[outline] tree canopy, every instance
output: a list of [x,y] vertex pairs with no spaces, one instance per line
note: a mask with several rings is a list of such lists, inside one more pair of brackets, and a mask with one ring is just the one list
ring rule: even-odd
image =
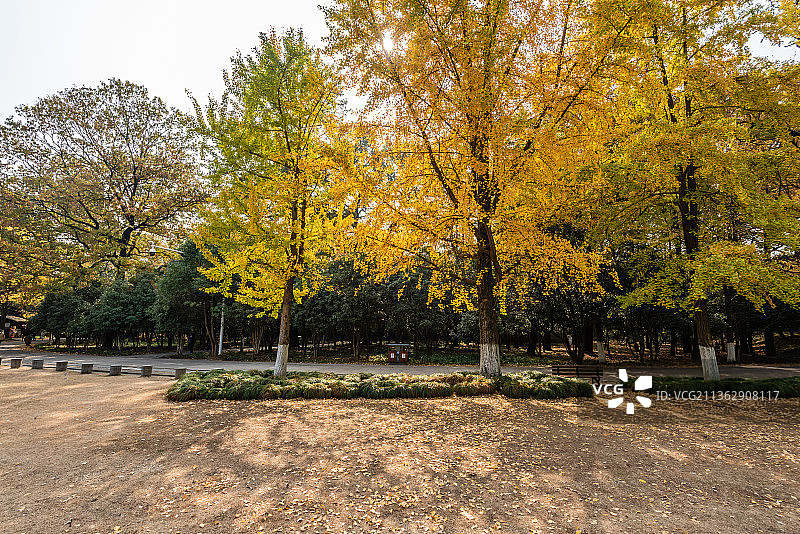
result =
[[167,107],[160,99],[149,96],[145,87],[112,78],[96,87],[74,87],[41,99],[36,104],[16,107],[16,117],[9,118],[0,129],[0,174],[4,187],[0,208],[3,224],[20,260],[32,256],[30,265],[33,270],[39,262],[65,275],[108,262],[117,267],[129,264],[129,259],[147,249],[151,234],[169,235],[179,231],[181,220],[206,198],[199,170],[196,145],[180,112]]

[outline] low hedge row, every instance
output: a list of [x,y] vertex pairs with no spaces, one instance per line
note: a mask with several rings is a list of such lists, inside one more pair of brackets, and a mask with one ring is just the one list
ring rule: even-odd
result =
[[498,392],[509,397],[549,399],[572,397],[591,397],[593,393],[590,383],[567,378],[557,377],[534,371],[509,374],[496,379],[489,379],[470,372],[417,376],[400,374],[388,375],[375,375],[368,373],[342,375],[314,372],[291,372],[284,378],[275,378],[271,371],[233,371],[216,370],[207,372],[195,372],[187,374],[169,388],[167,398],[174,401],[184,401],[198,399],[225,399],[236,400],[251,399],[332,398],[345,399],[361,397],[375,399],[398,398],[427,398],[453,396],[476,396]]
[[740,392],[779,392],[778,398],[800,398],[800,377],[774,378],[761,379],[731,378],[719,380],[706,380],[696,377],[653,377],[653,383],[652,392],[663,391],[672,394],[686,392],[727,392],[731,393]]

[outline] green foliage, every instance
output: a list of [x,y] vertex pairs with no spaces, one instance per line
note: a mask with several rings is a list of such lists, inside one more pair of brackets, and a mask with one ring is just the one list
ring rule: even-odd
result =
[[[360,261],[337,259],[328,263],[321,273],[322,281],[317,291],[297,306],[294,316],[295,324],[309,331],[313,340],[345,338],[357,346],[361,340],[387,339],[392,340],[415,341],[425,345],[429,349],[413,356],[415,362],[439,363],[428,358],[433,355],[433,347],[441,341],[470,340],[454,330],[458,317],[457,311],[447,306],[440,299],[429,298],[428,290],[431,274],[423,269],[416,269],[406,273],[397,273],[379,280],[372,279],[368,273],[369,265],[359,265]],[[470,355],[463,358],[455,356],[446,363],[475,364]],[[357,361],[363,353],[359,350],[353,350],[353,359]]]
[[208,282],[198,273],[198,268],[204,264],[204,258],[193,242],[188,241],[180,247],[181,255],[170,261],[164,266],[162,275],[158,278],[155,291],[155,299],[150,309],[150,313],[155,321],[157,332],[174,332],[185,333],[200,328],[202,319],[202,303],[210,297],[201,290]]
[[497,390],[506,396],[514,398],[525,398],[548,399],[575,397],[593,397],[593,391],[590,383],[574,379],[554,376],[536,371],[526,371],[505,375],[497,379]]
[[283,399],[304,398],[308,399],[329,398],[343,399],[362,398],[379,399],[402,398],[430,398],[455,396],[478,396],[498,392],[513,398],[553,399],[571,397],[589,397],[593,395],[590,384],[572,379],[552,376],[534,372],[515,373],[494,380],[472,373],[441,374],[418,376],[400,374],[390,375],[375,375],[368,373],[341,375],[313,372],[289,372],[285,378],[274,377],[271,371],[231,371],[215,370],[207,372],[195,372],[187,374],[170,387],[166,397],[173,401],[183,401],[196,399]]
[[91,307],[86,318],[88,332],[99,337],[109,336],[113,337],[123,332],[142,331],[152,332],[153,322],[147,310],[152,306],[155,299],[155,293],[152,286],[153,278],[150,274],[138,276],[130,281],[121,279],[114,282],[104,290],[98,301]]
[[50,292],[43,299],[30,323],[31,329],[35,332],[50,332],[59,337],[63,335],[70,337],[80,336],[94,338],[115,337],[119,334],[138,332],[153,332],[153,321],[148,311],[154,302],[153,277],[149,272],[134,276],[131,280],[119,279],[106,286],[94,283],[81,287],[58,292]]
[[74,290],[66,292],[53,292],[47,293],[37,308],[36,314],[29,323],[30,329],[35,332],[51,332],[57,335],[77,330],[88,308],[88,303],[79,297]]
[[335,166],[330,157],[330,139],[325,130],[336,117],[340,90],[338,77],[334,68],[323,61],[317,51],[306,43],[301,32],[289,28],[283,35],[261,33],[259,46],[246,56],[240,52],[232,58],[230,72],[224,75],[225,92],[219,102],[211,97],[205,109],[194,99],[195,112],[194,128],[203,138],[215,193],[212,204],[203,214],[203,223],[197,227],[199,243],[210,263],[201,270],[214,283],[214,289],[276,317],[284,302],[284,288],[290,284],[298,299],[307,291],[306,269],[319,261],[318,254],[328,246],[332,207],[331,174]]

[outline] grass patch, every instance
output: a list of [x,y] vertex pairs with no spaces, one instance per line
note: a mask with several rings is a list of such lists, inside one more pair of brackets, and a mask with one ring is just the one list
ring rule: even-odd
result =
[[[229,350],[225,349],[221,354],[216,355],[213,359],[217,361],[274,361],[274,354],[265,351],[256,356],[250,351],[243,352],[236,350]],[[203,350],[191,352],[186,351],[181,355],[174,353],[167,355],[161,357],[168,359],[174,358],[197,360],[208,360],[210,357],[210,352]]]
[[171,386],[166,397],[174,402],[201,399],[220,399],[239,400],[250,399],[335,398],[339,399],[362,398],[378,399],[399,398],[428,398],[454,396],[473,396],[501,393],[509,397],[548,399],[572,397],[591,397],[593,393],[590,383],[568,378],[556,377],[537,372],[525,372],[506,375],[497,379],[488,379],[475,373],[467,372],[418,376],[401,374],[379,375],[368,373],[341,375],[316,372],[289,372],[285,378],[275,378],[271,371],[236,371],[215,370],[206,372],[193,372],[187,374]]
[[[430,353],[424,350],[418,355],[412,355],[410,363],[414,365],[462,365],[479,366],[480,356],[478,350],[446,350],[442,349]],[[559,364],[567,364],[571,362],[570,358],[565,353],[551,352],[543,356],[529,355],[526,351],[517,349],[508,349],[503,351],[502,364],[510,366],[529,366]],[[386,359],[384,354],[382,360]]]
[[75,347],[69,347],[62,345],[57,346],[38,343],[35,348],[42,351],[71,354],[109,356],[124,356],[145,354],[174,352],[174,348],[168,348],[164,347],[160,348],[156,345],[150,347],[144,346],[135,347],[131,346],[127,346],[120,350],[116,348],[105,348],[92,346],[86,347],[81,346]]
[[671,394],[685,392],[765,392],[779,392],[778,398],[800,398],[800,377],[771,378],[763,379],[732,378],[706,381],[701,378],[689,377],[653,377],[653,387],[651,391],[665,391]]

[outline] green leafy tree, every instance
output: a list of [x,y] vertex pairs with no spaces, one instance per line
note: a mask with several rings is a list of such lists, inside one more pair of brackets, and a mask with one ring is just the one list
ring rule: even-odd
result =
[[0,153],[3,159],[0,171],[4,189],[0,205],[0,218],[14,229],[20,251],[37,255],[39,261],[59,266],[52,275],[69,275],[96,264],[109,262],[118,267],[128,264],[130,258],[145,249],[149,233],[175,234],[183,217],[205,199],[205,193],[197,173],[194,141],[179,111],[167,107],[160,99],[151,97],[143,86],[112,79],[96,87],[74,87],[41,99],[35,105],[23,105],[16,108],[17,118],[9,118],[0,128]]
[[122,349],[125,334],[131,331],[138,318],[131,284],[127,280],[117,279],[108,286],[95,304],[90,308],[86,320],[93,333],[101,338],[114,340],[118,350]]
[[212,357],[216,355],[217,348],[214,317],[214,307],[220,300],[206,291],[211,285],[199,272],[200,268],[208,265],[201,252],[192,241],[186,241],[179,249],[179,257],[171,260],[163,267],[162,273],[155,285],[155,299],[149,310],[158,332],[173,334],[177,335],[177,352],[182,355],[187,336],[205,336]]
[[36,308],[36,313],[28,323],[29,329],[35,332],[49,332],[54,336],[56,344],[60,344],[60,338],[65,335],[69,346],[74,346],[77,336],[82,336],[87,339],[92,335],[91,326],[88,318],[90,310],[103,293],[103,287],[96,281],[76,288],[54,288],[46,293]]

